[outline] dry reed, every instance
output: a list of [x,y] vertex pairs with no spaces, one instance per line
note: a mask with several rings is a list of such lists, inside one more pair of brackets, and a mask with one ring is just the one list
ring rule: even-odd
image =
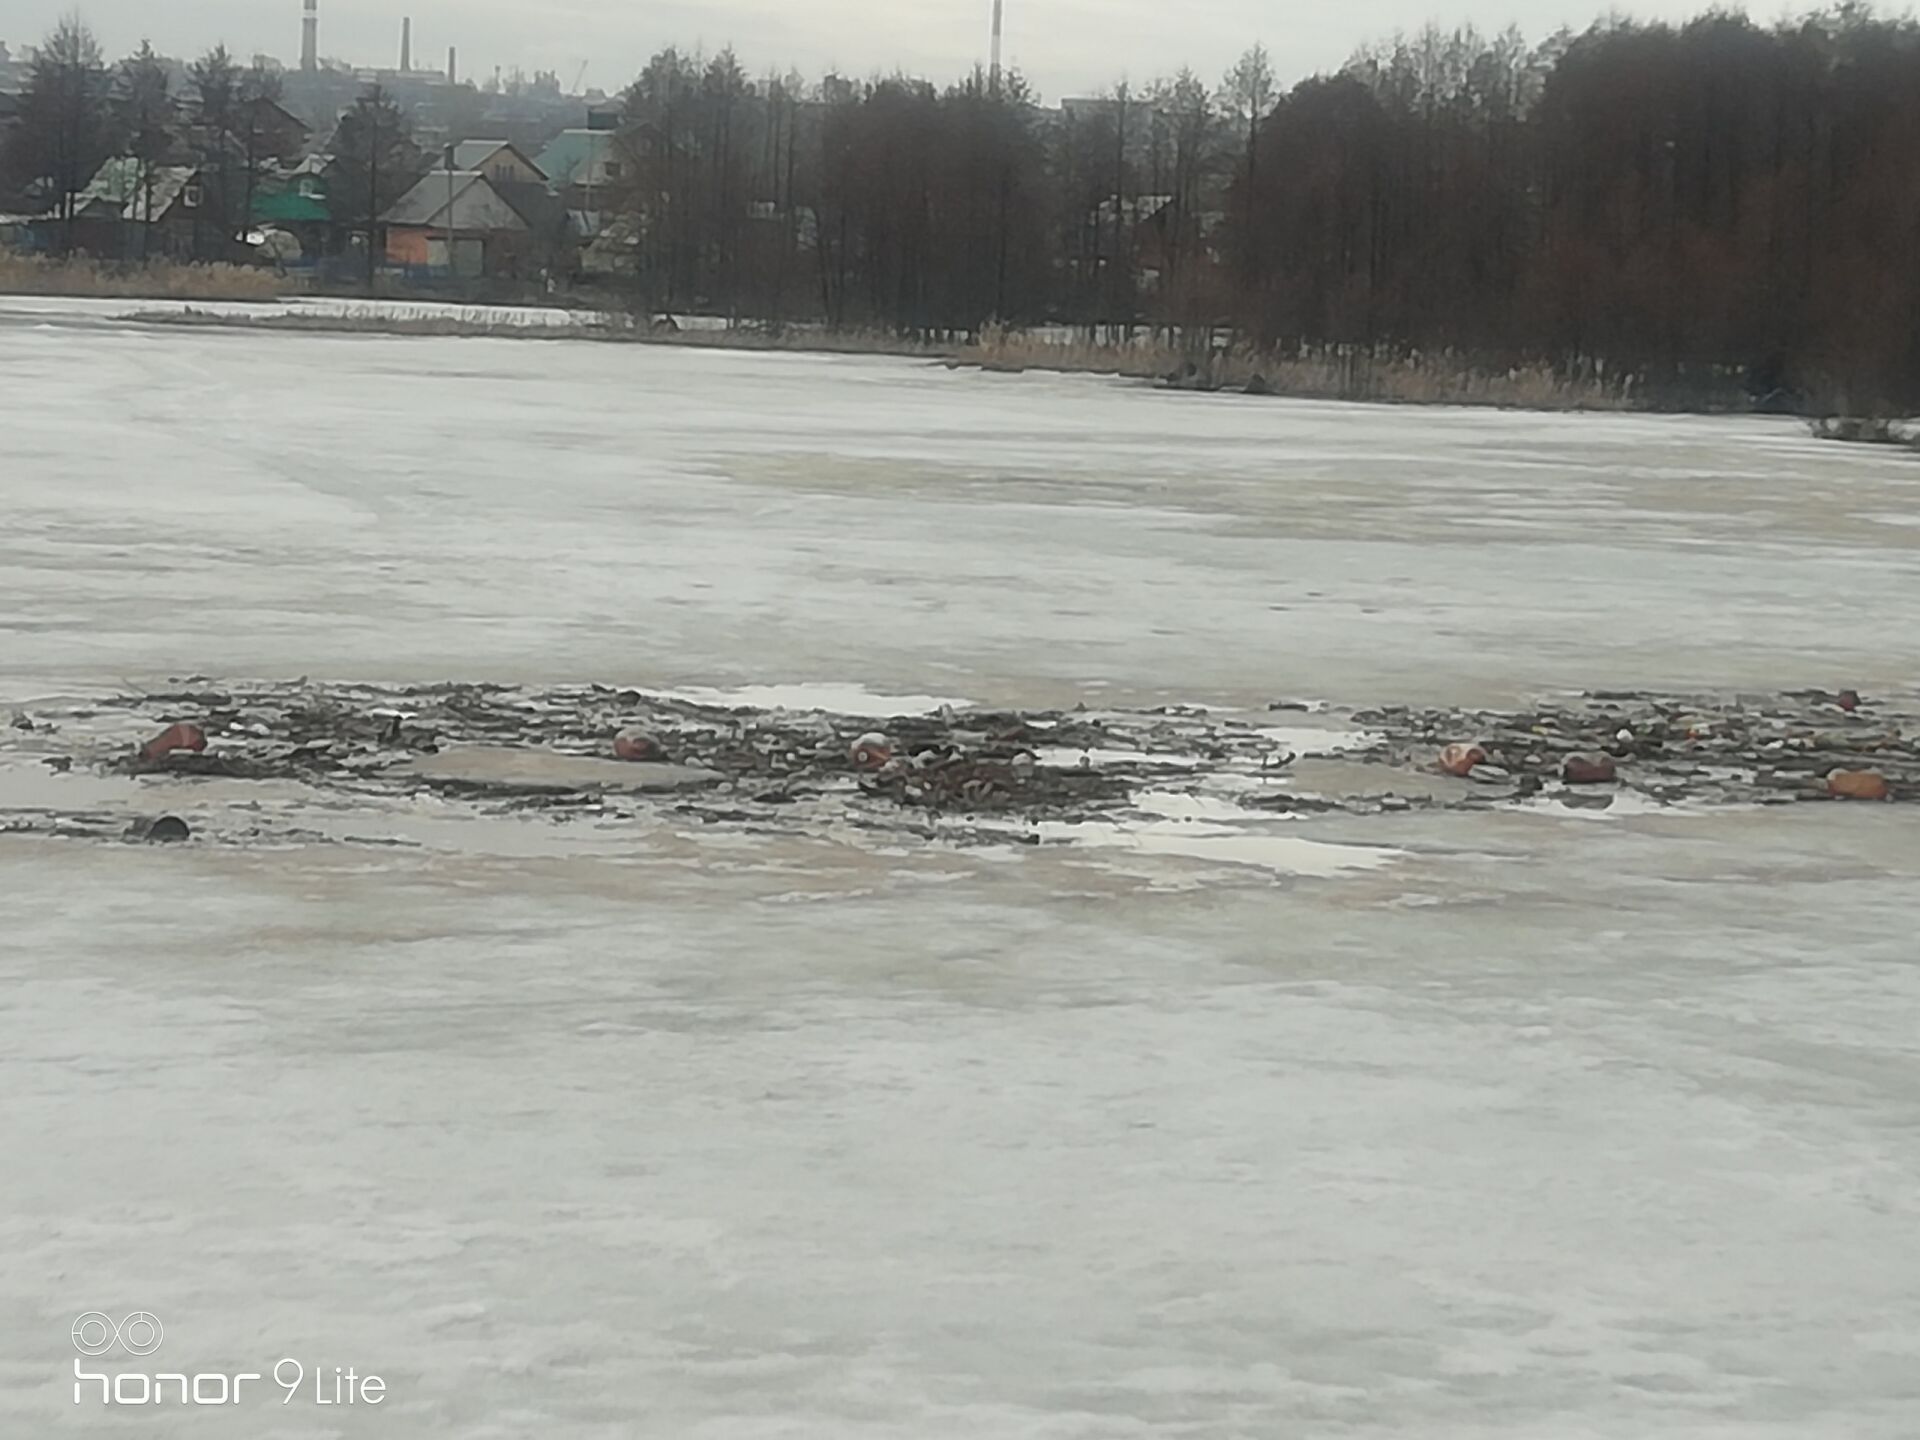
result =
[[453,313],[386,309],[374,312],[295,310],[266,314],[185,311],[143,313],[133,317],[147,323],[305,332],[528,339],[575,339],[745,350],[906,356],[998,371],[1044,370],[1170,381],[1179,388],[1246,392],[1305,398],[1552,410],[1626,410],[1644,407],[1629,377],[1569,376],[1544,363],[1497,369],[1478,367],[1459,355],[1379,355],[1348,349],[1278,355],[1238,346],[1193,352],[1169,340],[1144,333],[1133,341],[1098,341],[991,328],[972,343],[954,346],[884,331],[836,330],[810,325],[777,328],[753,325],[672,329],[635,316],[584,311],[564,322],[477,307]]
[[143,265],[110,263],[83,257],[61,259],[0,253],[0,293],[160,299],[260,301],[272,300],[289,291],[289,282],[267,270],[228,264],[183,264],[158,261]]
[[1567,376],[1544,362],[1495,370],[1479,366],[1456,354],[1371,354],[1355,349],[1332,349],[1285,356],[1238,345],[1196,352],[1165,339],[1146,334],[1131,342],[1092,341],[991,329],[959,353],[959,361],[1001,371],[1032,369],[1163,379],[1184,389],[1248,391],[1293,397],[1426,404],[1451,404],[1551,410],[1623,410],[1640,408],[1630,377]]

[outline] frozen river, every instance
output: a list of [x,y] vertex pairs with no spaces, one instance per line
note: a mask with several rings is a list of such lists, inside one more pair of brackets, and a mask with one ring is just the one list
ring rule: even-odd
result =
[[[0,1435],[726,1440],[1225,1440],[1229,1437],[1910,1440],[1920,1419],[1920,836],[1907,806],[1802,806],[1748,813],[1403,815],[1292,822],[1300,835],[1394,858],[1321,878],[1171,853],[906,847],[648,825],[563,845],[542,821],[420,822],[406,845],[150,848],[0,837]],[[111,323],[106,306],[0,301],[0,709],[180,675],[583,682],[679,689],[773,685],[1023,705],[1486,703],[1589,685],[1724,690],[1850,685],[1913,705],[1920,670],[1920,462],[1811,440],[1789,422],[1402,410],[1159,394],[1101,379],[987,376],[899,362],[572,344],[153,331]],[[77,1315],[157,1315],[164,1346],[96,1369],[266,1374],[238,1405],[117,1413],[72,1399]],[[317,1406],[312,1374],[379,1374],[380,1405]],[[285,1358],[308,1377],[287,1405],[270,1372]]]

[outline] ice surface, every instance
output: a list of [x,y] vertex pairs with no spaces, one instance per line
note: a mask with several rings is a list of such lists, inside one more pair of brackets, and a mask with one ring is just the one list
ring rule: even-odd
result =
[[1786,683],[1910,685],[1920,530],[1875,518],[1912,510],[1911,457],[1815,440],[1788,419],[1531,415],[1160,394],[1108,378],[986,376],[898,360],[474,340],[143,330],[101,320],[126,302],[0,301],[0,374],[8,441],[0,460],[0,683],[21,694],[103,676],[137,681],[180,671],[281,675],[290,665],[339,678],[593,680],[655,688],[849,682],[877,692],[1030,703],[1195,701],[1256,706],[1289,694],[1368,702],[1495,703],[1539,690],[1631,684],[1774,690]]
[[[288,789],[329,845],[171,848],[0,838],[0,1435],[782,1440],[1452,1437],[1456,1440],[1910,1440],[1920,1408],[1919,837],[1905,807],[1803,806],[1743,813],[1494,813],[1253,820],[1232,795],[1143,796],[1131,827],[981,849],[719,831],[674,816],[623,826],[465,813],[432,799],[332,811]],[[133,330],[102,306],[0,300],[0,705],[184,674],[601,682],[883,714],[941,704],[1205,704],[1252,716],[1278,695],[1435,704],[1609,684],[1912,691],[1919,547],[1908,458],[1812,441],[1786,422],[1436,412],[1155,394],[1110,381],[969,375],[890,361],[527,343]],[[85,1310],[162,1316],[167,1368],[265,1371],[281,1356],[382,1374],[390,1399],[373,1412],[298,1405],[108,1416],[72,1404],[72,1321]],[[241,781],[177,787],[15,767],[20,804],[251,803]],[[1354,761],[1302,759],[1296,786],[1340,777]]]

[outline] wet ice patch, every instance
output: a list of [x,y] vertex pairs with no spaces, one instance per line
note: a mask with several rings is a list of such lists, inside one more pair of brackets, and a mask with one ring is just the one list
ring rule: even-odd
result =
[[566,793],[598,790],[669,791],[716,784],[725,778],[717,772],[699,767],[658,763],[639,763],[563,753],[532,747],[467,745],[407,760],[393,767],[393,772],[438,782],[507,790],[556,791]]
[[1258,726],[1253,733],[1301,756],[1313,757],[1335,755],[1363,748],[1379,742],[1382,737],[1370,732],[1348,727],[1280,726]]
[[1065,767],[1115,765],[1157,765],[1190,769],[1198,767],[1200,760],[1195,756],[1171,754],[1157,754],[1128,749],[1093,747],[1052,746],[1040,748],[1033,753],[1038,764]]
[[641,692],[691,704],[719,707],[818,712],[866,718],[890,718],[895,716],[932,714],[946,707],[963,708],[973,703],[961,698],[924,695],[887,695],[875,693],[859,685],[825,682],[764,684],[727,688],[697,686]]
[[1088,849],[1206,861],[1296,876],[1325,877],[1379,869],[1405,853],[1388,847],[1354,845],[1314,840],[1280,832],[1274,819],[1218,795],[1168,790],[1145,790],[1135,796],[1130,807],[1137,818],[1118,820],[1044,821],[1034,827],[1042,843],[1065,844]]
[[1210,822],[1217,824],[1241,824],[1263,820],[1242,806],[1219,796],[1184,791],[1148,790],[1134,796],[1132,808],[1143,815],[1159,820]]
[[1275,874],[1325,878],[1380,869],[1405,853],[1389,848],[1324,842],[1233,825],[1178,819],[1157,819],[1135,823],[1100,821],[1070,822],[1041,822],[1036,828],[1041,841],[1095,850],[1187,859],[1261,869]]
[[1630,789],[1622,788],[1608,790],[1584,788],[1568,788],[1543,793],[1512,807],[1519,812],[1554,816],[1605,820],[1674,813],[1678,811],[1697,811],[1703,807],[1682,802],[1666,802]]

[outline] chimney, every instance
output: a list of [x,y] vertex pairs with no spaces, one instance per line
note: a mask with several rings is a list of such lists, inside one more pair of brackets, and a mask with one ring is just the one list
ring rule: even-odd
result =
[[457,58],[457,47],[450,46],[448,51],[447,70],[447,81],[450,86],[458,83]]
[[403,74],[412,72],[412,53],[411,49],[412,37],[410,17],[404,17],[403,22],[400,61],[400,70]]
[[991,93],[997,95],[1001,89],[1004,0],[994,0],[992,15],[990,83]]
[[303,35],[301,55],[301,70],[311,73],[318,69],[318,0],[304,0]]

